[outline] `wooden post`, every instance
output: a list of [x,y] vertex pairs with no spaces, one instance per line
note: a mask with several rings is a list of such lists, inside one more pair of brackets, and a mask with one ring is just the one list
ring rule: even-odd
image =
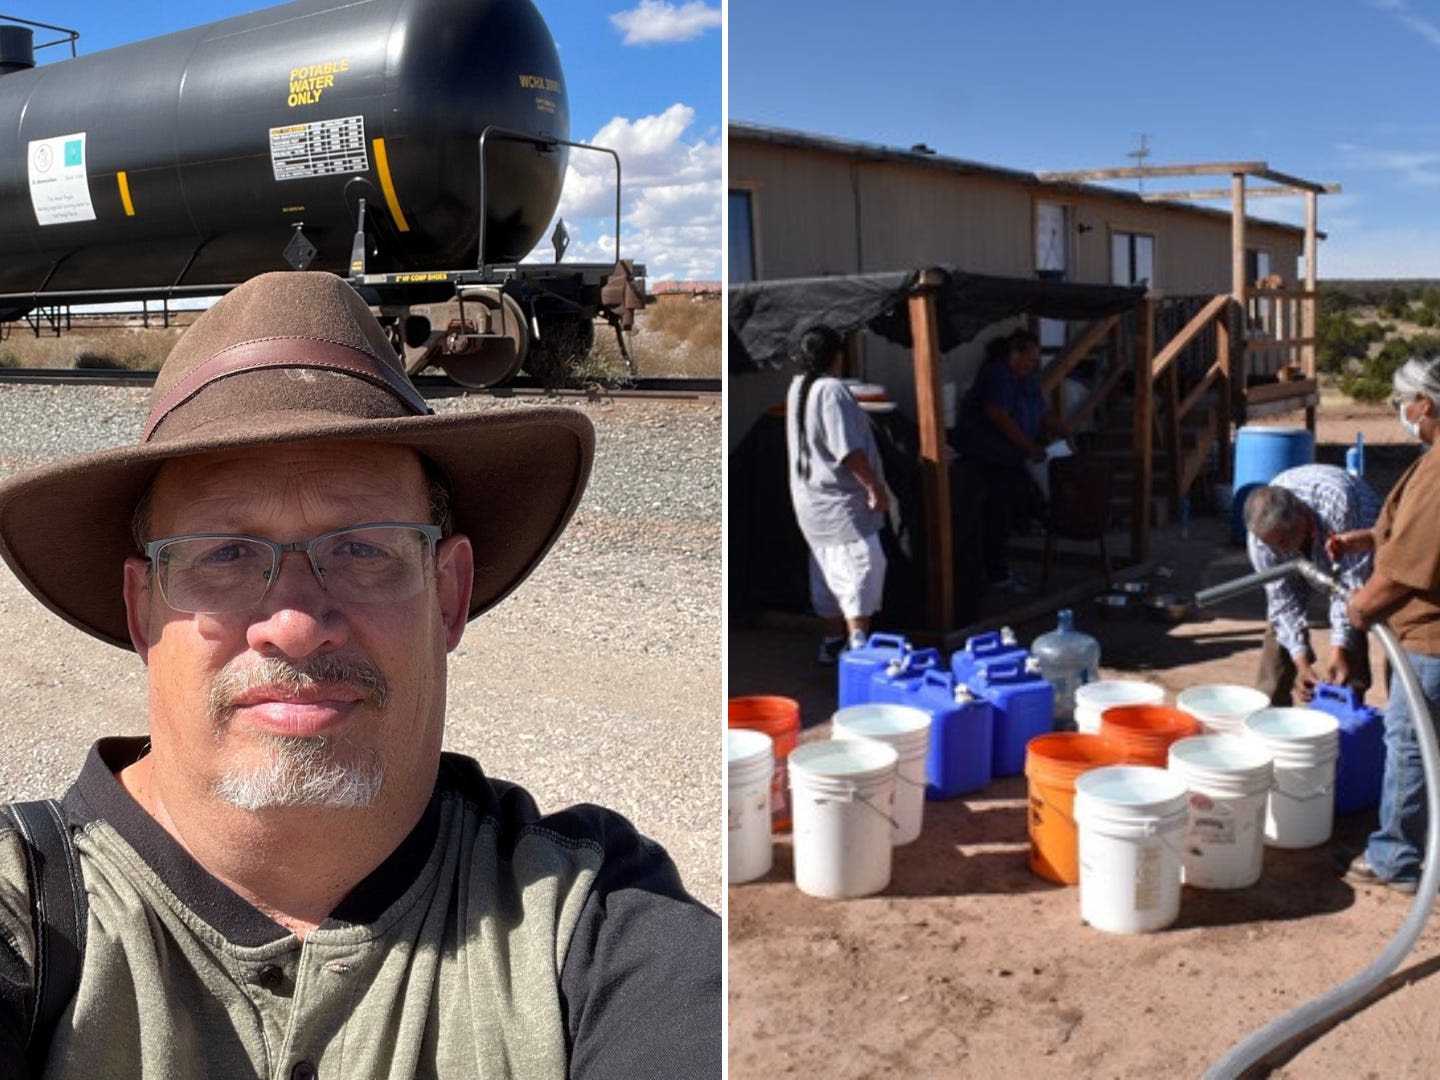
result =
[[1232,177],[1232,294],[1241,305],[1245,304],[1246,282],[1245,278],[1246,260],[1245,177],[1243,173],[1235,173]]
[[914,365],[921,479],[924,502],[926,546],[925,603],[927,629],[945,632],[952,628],[954,591],[953,560],[953,533],[943,412],[942,376],[938,340],[938,325],[934,291],[943,281],[942,271],[928,269],[920,275],[908,301]]
[[1140,302],[1138,310],[1139,323],[1134,362],[1134,419],[1133,444],[1135,467],[1131,513],[1132,535],[1131,549],[1132,560],[1139,562],[1147,558],[1153,481],[1153,387],[1151,374],[1155,340],[1155,304],[1148,296]]
[[1185,496],[1184,477],[1184,450],[1181,439],[1181,419],[1179,415],[1180,400],[1179,387],[1179,360],[1178,356],[1170,362],[1166,374],[1166,429],[1167,453],[1169,457],[1172,473],[1169,486],[1169,497],[1170,521],[1178,521],[1181,501]]
[[[1301,335],[1308,343],[1302,347],[1302,365],[1305,378],[1316,379],[1316,362],[1317,298],[1318,277],[1316,265],[1317,251],[1317,213],[1318,193],[1312,190],[1305,192],[1306,208],[1305,247],[1306,280],[1305,287],[1309,297],[1301,301]],[[1306,427],[1313,434],[1316,429],[1316,407],[1312,405],[1306,408]]]
[[1232,175],[1232,295],[1234,302],[1233,336],[1231,342],[1231,364],[1229,372],[1234,399],[1238,405],[1238,423],[1243,423],[1246,415],[1245,399],[1248,382],[1248,358],[1245,349],[1247,339],[1248,313],[1245,283],[1245,245],[1246,241],[1245,200],[1245,175],[1237,172]]
[[1230,474],[1230,426],[1232,421],[1234,401],[1234,386],[1232,379],[1231,325],[1233,302],[1222,311],[1216,321],[1216,337],[1217,359],[1223,372],[1218,394],[1216,426],[1217,468],[1219,474],[1228,478]]

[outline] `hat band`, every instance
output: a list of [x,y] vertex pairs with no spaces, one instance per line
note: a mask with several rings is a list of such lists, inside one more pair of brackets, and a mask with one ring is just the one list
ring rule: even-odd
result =
[[278,368],[327,370],[359,378],[387,390],[415,414],[428,415],[433,411],[406,376],[391,365],[370,353],[336,342],[319,339],[288,337],[263,339],[242,343],[221,351],[200,364],[167,391],[152,408],[140,440],[146,443],[167,416],[213,382],[240,373]]

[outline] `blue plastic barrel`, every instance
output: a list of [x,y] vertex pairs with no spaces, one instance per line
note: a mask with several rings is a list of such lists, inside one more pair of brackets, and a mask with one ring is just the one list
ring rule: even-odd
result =
[[1374,808],[1379,804],[1384,764],[1384,726],[1382,710],[1364,704],[1359,694],[1347,687],[1323,684],[1317,688],[1311,707],[1335,716],[1340,723],[1339,746],[1335,785],[1335,812],[1343,814]]
[[1054,687],[1036,672],[1019,662],[990,667],[979,683],[980,693],[992,704],[994,729],[992,753],[992,772],[995,777],[1019,775],[1024,769],[1027,743],[1034,737],[1054,731]]
[[989,785],[992,778],[993,710],[989,701],[974,694],[946,670],[927,670],[915,693],[903,703],[914,705],[932,715],[931,734],[926,763],[926,798],[932,800],[944,800],[981,790]]
[[838,703],[840,707],[869,703],[870,684],[873,674],[910,649],[907,639],[902,636],[876,633],[871,634],[865,645],[860,648],[842,651],[838,663]]
[[1231,509],[1231,540],[1238,543],[1244,539],[1244,503],[1251,489],[1268,483],[1285,470],[1314,462],[1314,434],[1307,429],[1252,426],[1244,426],[1237,430],[1234,449],[1233,490]]
[[936,648],[908,649],[884,666],[874,671],[870,680],[867,704],[908,704],[907,695],[922,680],[925,671],[940,668],[942,664],[942,656]]
[[973,688],[980,672],[996,664],[1015,663],[1023,664],[1029,655],[1028,651],[1015,640],[1013,634],[1007,628],[1001,632],[992,631],[967,638],[964,648],[955,652],[951,658],[951,670],[958,681]]

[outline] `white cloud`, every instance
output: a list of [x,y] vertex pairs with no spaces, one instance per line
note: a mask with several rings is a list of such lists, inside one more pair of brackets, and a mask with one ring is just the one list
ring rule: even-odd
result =
[[1440,25],[1410,10],[1407,0],[1372,0],[1372,6],[1393,16],[1405,26],[1431,44],[1440,47]]
[[[690,134],[696,111],[678,102],[659,114],[636,118],[614,117],[588,142],[616,150],[621,157],[623,190],[621,255],[645,263],[650,282],[675,279],[720,279],[722,154],[718,131],[712,138]],[[572,149],[562,199],[556,214],[564,218],[572,240],[566,261],[611,261],[614,257],[615,169],[608,155]],[[549,261],[552,249],[542,243],[530,257],[531,261]]]
[[623,45],[646,45],[683,42],[693,40],[709,29],[720,27],[722,21],[721,10],[709,6],[701,0],[690,0],[677,6],[664,0],[641,0],[636,8],[610,15],[611,24],[624,33]]
[[1419,149],[1387,150],[1370,148],[1348,143],[1339,146],[1342,167],[1357,171],[1374,171],[1394,174],[1399,181],[1410,186],[1426,188],[1440,186],[1440,151]]

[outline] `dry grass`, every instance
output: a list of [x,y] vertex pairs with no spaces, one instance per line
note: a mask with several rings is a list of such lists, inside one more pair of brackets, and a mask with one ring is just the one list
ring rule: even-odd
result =
[[[720,378],[722,369],[723,305],[717,297],[697,300],[677,299],[654,302],[637,315],[636,327],[630,338],[630,347],[634,361],[634,375],[648,377],[671,377]],[[597,343],[586,366],[599,368],[598,375],[619,378],[627,374],[612,332],[607,327],[597,327]]]
[[181,333],[180,328],[80,328],[57,337],[52,334],[44,334],[37,338],[26,326],[11,327],[0,345],[0,367],[58,368],[89,367],[157,370]]

